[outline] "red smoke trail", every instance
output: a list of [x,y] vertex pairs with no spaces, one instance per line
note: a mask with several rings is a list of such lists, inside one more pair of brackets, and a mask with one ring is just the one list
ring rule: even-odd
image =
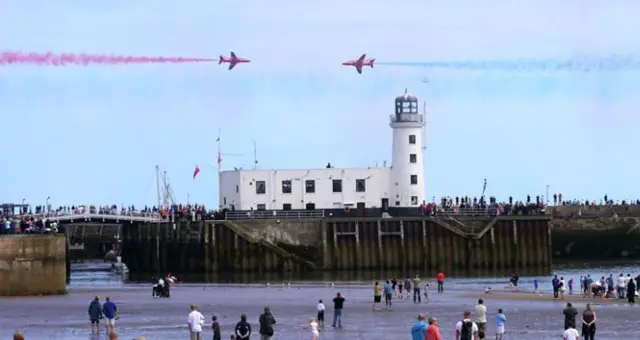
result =
[[72,65],[87,66],[91,64],[113,65],[130,64],[182,63],[199,63],[214,62],[218,59],[200,58],[170,57],[146,57],[126,56],[110,55],[88,54],[82,53],[78,54],[68,53],[55,53],[51,52],[43,53],[33,52],[27,53],[19,51],[0,51],[0,66],[16,64],[28,64],[44,66],[67,66]]

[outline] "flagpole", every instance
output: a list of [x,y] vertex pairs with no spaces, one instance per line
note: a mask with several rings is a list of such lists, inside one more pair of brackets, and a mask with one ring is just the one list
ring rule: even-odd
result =
[[216,140],[217,144],[217,168],[219,175],[221,172],[221,153],[222,155],[221,148],[221,143],[220,139],[221,131],[219,127],[218,132],[218,136]]

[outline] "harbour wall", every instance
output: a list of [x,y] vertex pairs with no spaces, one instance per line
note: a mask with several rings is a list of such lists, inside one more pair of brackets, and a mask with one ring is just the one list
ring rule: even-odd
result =
[[294,220],[246,220],[200,221],[148,224],[143,223],[128,225],[122,231],[122,256],[132,273],[186,273],[190,272],[211,273],[235,273],[242,272],[259,273],[366,271],[382,271],[402,273],[417,271],[424,273],[440,270],[457,275],[486,275],[509,272],[540,274],[550,272],[552,257],[549,216],[501,216],[497,217],[477,217],[465,220],[448,220],[444,218],[421,217],[411,218],[330,218],[306,221]]
[[561,206],[553,208],[550,212],[552,216],[552,231],[553,253],[554,258],[560,261],[567,260],[615,260],[636,259],[640,258],[640,205],[600,205],[596,206]]
[[3,235],[0,239],[0,296],[44,295],[59,294],[66,294],[66,289],[67,266],[66,261],[66,237],[62,235]]

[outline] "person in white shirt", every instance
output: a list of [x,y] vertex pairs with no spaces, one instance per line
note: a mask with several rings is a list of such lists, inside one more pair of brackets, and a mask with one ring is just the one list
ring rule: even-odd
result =
[[486,322],[487,324],[486,311],[487,311],[486,307],[483,303],[483,299],[478,299],[478,303],[475,307],[475,318],[476,318],[475,322],[477,326],[480,340],[484,339],[486,332]]
[[324,300],[320,299],[316,309],[317,309],[317,323],[319,324],[319,328],[323,328],[324,324],[325,304],[324,306],[323,301]]
[[463,338],[463,336],[467,336],[470,334],[471,340],[479,340],[478,327],[476,323],[471,321],[471,312],[465,310],[463,320],[457,322],[455,329],[456,329],[456,335],[455,339],[457,340],[461,339],[462,340],[468,340]]
[[319,340],[319,324],[317,323],[315,318],[311,318],[310,322],[309,322],[308,326],[302,327],[311,329],[312,335],[312,340]]
[[625,296],[626,288],[625,279],[622,273],[617,279],[617,285],[618,298],[623,299]]
[[572,327],[568,327],[563,333],[563,340],[580,340],[580,335],[578,331],[574,328]]
[[189,307],[191,311],[188,316],[188,325],[190,333],[190,340],[203,340],[202,333],[205,320],[204,316],[198,311],[195,304],[193,304]]

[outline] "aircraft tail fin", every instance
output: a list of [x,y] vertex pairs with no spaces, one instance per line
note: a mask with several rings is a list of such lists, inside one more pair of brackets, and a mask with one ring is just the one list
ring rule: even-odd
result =
[[224,57],[221,55],[219,58],[219,64],[223,63],[224,61]]
[[374,66],[375,58],[373,59],[371,59],[370,65],[372,69]]

